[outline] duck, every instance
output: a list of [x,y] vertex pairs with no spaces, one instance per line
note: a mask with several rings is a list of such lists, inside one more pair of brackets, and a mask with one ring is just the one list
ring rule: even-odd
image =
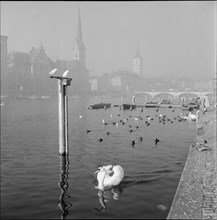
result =
[[97,173],[98,186],[94,187],[96,188],[103,191],[107,190],[119,185],[122,181],[124,177],[124,171],[122,166],[118,165],[113,165],[115,166],[109,165],[105,166],[103,166],[98,168],[98,170],[94,173]]
[[160,141],[157,137],[155,140],[155,141],[156,146],[159,141]]
[[133,139],[131,143],[132,146],[136,145],[135,144],[135,140]]
[[97,140],[100,142],[102,142],[104,140],[101,138]]

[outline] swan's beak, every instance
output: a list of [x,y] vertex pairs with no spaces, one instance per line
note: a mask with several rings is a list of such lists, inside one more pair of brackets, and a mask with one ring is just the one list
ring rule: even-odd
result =
[[102,167],[98,167],[97,171],[94,172],[95,174],[99,172],[101,168]]

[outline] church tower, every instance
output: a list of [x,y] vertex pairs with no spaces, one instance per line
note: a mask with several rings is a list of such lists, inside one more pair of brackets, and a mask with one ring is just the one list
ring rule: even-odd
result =
[[67,68],[71,71],[73,80],[72,80],[70,89],[72,93],[77,93],[81,94],[86,93],[90,91],[89,75],[89,71],[86,67],[86,49],[84,45],[82,33],[81,18],[80,13],[80,9],[79,7],[78,14],[77,30],[75,42],[73,49],[73,57],[72,61]]
[[139,47],[138,45],[136,53],[133,59],[133,72],[141,76],[143,75],[142,68],[142,57],[140,53]]
[[75,60],[79,62],[79,64],[85,67],[85,60],[86,62],[85,51],[86,49],[83,42],[82,33],[81,21],[80,14],[80,7],[79,9],[78,20],[77,27],[77,31],[76,40],[73,50],[73,60]]

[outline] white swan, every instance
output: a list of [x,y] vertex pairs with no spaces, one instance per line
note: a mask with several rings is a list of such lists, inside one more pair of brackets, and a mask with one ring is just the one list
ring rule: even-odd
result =
[[189,119],[193,120],[197,120],[198,119],[198,115],[200,111],[199,109],[196,113],[196,115],[191,113],[192,112],[189,112],[188,117]]
[[113,165],[109,165],[107,166],[99,167],[97,171],[94,173],[97,173],[98,186],[95,187],[103,191],[107,189],[109,189],[120,184],[124,177],[124,172],[123,168],[119,165],[111,166]]

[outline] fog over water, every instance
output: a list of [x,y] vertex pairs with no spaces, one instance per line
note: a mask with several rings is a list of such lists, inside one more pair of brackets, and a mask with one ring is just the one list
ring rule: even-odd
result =
[[76,36],[79,6],[81,17],[83,39],[86,50],[86,65],[90,72],[90,75],[101,75],[104,73],[119,70],[132,70],[132,60],[135,54],[138,44],[143,58],[143,70],[146,77],[178,77],[183,76],[205,78],[212,78],[216,70],[216,2],[212,1],[194,1],[190,2],[186,1],[174,2],[169,1],[157,2],[147,1],[149,2],[110,2],[64,1],[53,1],[45,2],[39,1],[29,2],[1,1],[1,34],[8,36],[8,52],[12,51],[29,52],[32,47],[39,47],[42,42],[48,56],[55,62],[57,58],[71,60]]

